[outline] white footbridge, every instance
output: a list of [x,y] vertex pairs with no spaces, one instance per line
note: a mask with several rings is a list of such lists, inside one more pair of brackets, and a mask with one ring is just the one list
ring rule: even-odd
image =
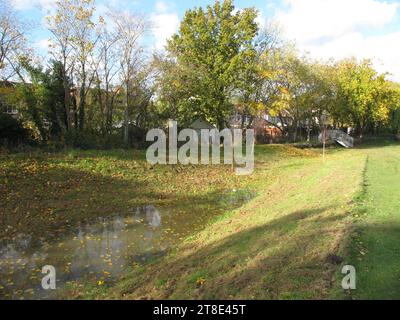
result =
[[[335,141],[341,145],[346,148],[353,148],[354,146],[354,138],[347,134],[339,130],[328,130],[327,133],[327,139]],[[319,141],[322,141],[322,132],[319,136]]]

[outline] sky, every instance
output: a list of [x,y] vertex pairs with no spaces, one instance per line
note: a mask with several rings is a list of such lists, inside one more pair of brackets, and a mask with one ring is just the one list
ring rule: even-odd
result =
[[[377,71],[391,73],[390,78],[396,81],[400,81],[400,0],[235,0],[236,8],[255,7],[259,12],[258,22],[263,25],[268,21],[274,21],[279,24],[286,38],[296,43],[299,50],[316,59],[339,59],[353,56],[359,59],[368,58],[372,59]],[[102,15],[109,7],[144,14],[153,22],[153,29],[146,39],[147,43],[158,50],[162,50],[167,38],[174,34],[178,29],[180,21],[186,10],[199,6],[203,7],[214,2],[213,0],[96,0],[97,15]],[[44,18],[54,4],[55,0],[8,0],[24,19],[35,22],[36,27],[31,31],[30,40],[39,53],[46,55],[49,34],[45,27]]]

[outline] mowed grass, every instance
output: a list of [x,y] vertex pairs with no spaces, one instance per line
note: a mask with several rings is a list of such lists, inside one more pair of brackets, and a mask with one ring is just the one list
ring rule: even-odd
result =
[[364,174],[365,176],[363,190],[359,197],[358,212],[348,256],[346,262],[356,267],[357,289],[346,296],[355,299],[400,299],[400,177],[400,146],[387,143],[365,147],[364,151],[368,158]]
[[366,158],[364,152],[351,151],[347,152],[332,152],[325,163],[318,157],[301,156],[292,158],[284,158],[272,165],[271,162],[258,163],[255,175],[266,177],[258,183],[259,196],[237,210],[228,212],[216,222],[177,247],[173,253],[144,267],[138,266],[119,283],[99,297],[135,299],[321,299],[329,298],[333,287],[337,285],[336,273],[340,266],[331,261],[330,256],[341,253],[353,220],[354,200],[361,188]]
[[[351,150],[331,149],[324,163],[318,150],[301,150],[288,146],[257,146],[256,151],[256,170],[252,176],[239,177],[227,166],[152,166],[146,163],[143,152],[118,150],[110,151],[74,151],[55,154],[34,154],[0,155],[0,216],[1,238],[11,237],[21,232],[43,237],[56,237],[75,227],[81,220],[121,212],[135,206],[147,204],[170,208],[186,214],[208,213],[192,229],[192,235],[181,242],[167,255],[144,265],[133,265],[121,281],[107,288],[90,284],[86,287],[73,288],[65,293],[65,298],[182,299],[308,299],[355,298],[400,298],[400,245],[397,240],[399,235],[399,144],[379,144]],[[345,264],[351,264],[357,267],[357,290],[349,295],[340,290],[341,268]],[[252,193],[248,201],[232,210],[222,199],[230,197],[236,191]],[[331,257],[343,256],[343,263]]]

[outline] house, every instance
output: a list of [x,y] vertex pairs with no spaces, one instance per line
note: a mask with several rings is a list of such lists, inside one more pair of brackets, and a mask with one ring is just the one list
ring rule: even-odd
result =
[[15,96],[16,92],[16,87],[17,83],[16,82],[6,81],[0,81],[0,111],[10,115],[14,118],[18,118],[19,114],[17,105],[14,103],[8,103],[8,98]]
[[[229,124],[232,129],[251,128],[255,130],[256,141],[260,143],[272,143],[279,142],[283,139],[282,133],[283,129],[287,124],[290,120],[287,118],[280,119],[282,118],[276,116],[272,116],[266,112],[256,118],[244,117],[238,113],[231,117]],[[282,119],[286,123],[282,125]]]
[[[201,131],[204,130],[210,130],[217,129],[217,128],[208,122],[202,119],[199,119],[195,121],[189,126],[189,129],[193,129],[196,133],[197,134],[198,142],[201,143]],[[209,141],[210,145],[212,143],[212,139],[211,136],[209,139],[210,143]],[[191,137],[192,140],[196,139],[194,138],[196,137]]]
[[189,126],[189,128],[195,130],[197,133],[200,138],[201,136],[201,130],[212,130],[217,128],[205,120],[199,119],[198,119]]

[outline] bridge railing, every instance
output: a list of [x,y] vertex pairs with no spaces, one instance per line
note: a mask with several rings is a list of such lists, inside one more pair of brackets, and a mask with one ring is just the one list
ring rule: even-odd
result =
[[[349,148],[353,147],[354,145],[354,138],[353,138],[347,134],[342,131],[338,130],[328,130],[327,133],[327,138],[331,140],[334,140],[340,143]],[[322,134],[319,135],[319,140],[322,141]]]

